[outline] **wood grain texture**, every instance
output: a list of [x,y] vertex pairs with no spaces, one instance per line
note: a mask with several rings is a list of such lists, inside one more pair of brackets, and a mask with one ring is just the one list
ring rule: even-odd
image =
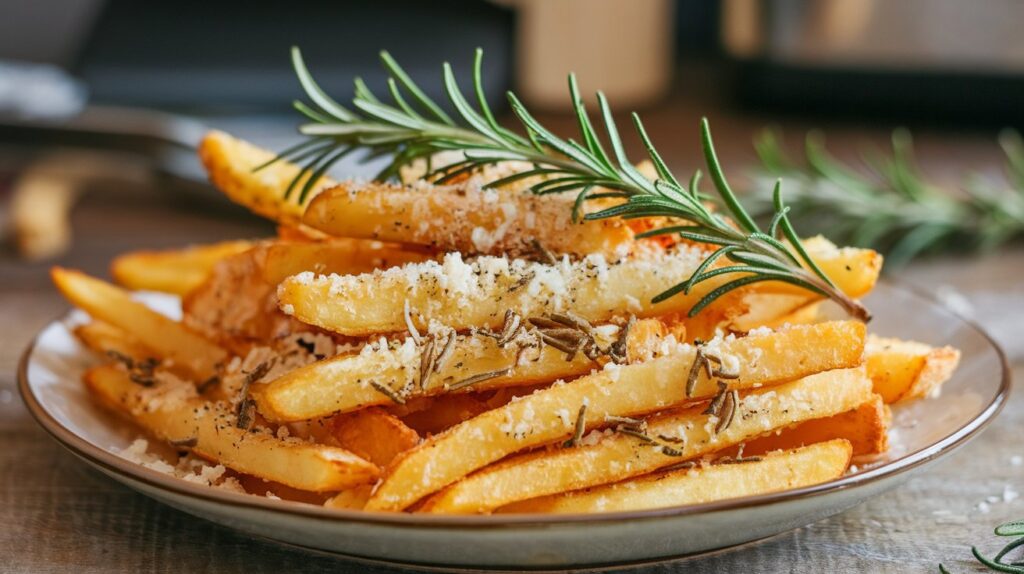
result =
[[[237,533],[159,504],[114,482],[71,456],[34,423],[16,394],[14,377],[18,356],[35,332],[67,307],[49,284],[45,265],[27,265],[13,260],[9,250],[0,254],[0,486],[0,572],[83,574],[106,572],[390,572],[293,551]],[[940,560],[954,572],[977,572],[968,550],[972,543],[990,551],[999,547],[991,528],[1004,521],[1024,517],[1024,500],[993,503],[987,514],[977,508],[988,496],[1002,497],[1005,486],[1024,491],[1024,466],[1012,466],[1011,456],[1024,456],[1019,430],[1024,427],[1024,397],[1018,392],[989,430],[963,450],[898,489],[840,515],[739,552],[648,568],[642,572],[893,572],[936,572]],[[89,196],[74,214],[76,244],[58,263],[105,275],[109,258],[121,251],[267,234],[270,227],[250,219],[222,219],[147,191],[126,194],[103,193]],[[1024,269],[1024,250],[1017,246],[984,259],[931,261],[906,270],[905,280],[923,287],[948,283],[985,311],[1007,318],[998,323],[1006,340],[1024,339],[1024,301],[1019,280]],[[669,157],[679,157],[682,168],[696,166],[696,113],[669,107],[644,115],[649,126],[660,126],[653,136]],[[955,139],[934,134],[923,137],[922,157],[948,169],[950,163],[979,168],[998,164],[997,150],[982,136]],[[750,157],[749,137],[762,120],[747,118],[734,123],[717,120],[716,139],[728,163]],[[829,133],[838,150],[849,149],[854,141],[882,141],[883,133],[839,128]],[[1024,376],[1024,355],[1015,354],[1015,376]]]

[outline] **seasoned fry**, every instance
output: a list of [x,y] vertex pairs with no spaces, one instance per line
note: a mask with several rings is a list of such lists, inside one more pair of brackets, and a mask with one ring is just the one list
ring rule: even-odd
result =
[[103,355],[114,354],[130,358],[136,361],[146,360],[155,356],[153,352],[142,344],[134,337],[124,330],[100,321],[93,320],[88,323],[80,325],[74,329],[75,336],[84,344],[96,353]]
[[250,241],[228,241],[220,243],[193,246],[182,249],[159,251],[138,251],[126,253],[115,258],[111,265],[111,274],[117,283],[129,289],[161,291],[181,295],[185,295],[206,280],[214,266],[224,258],[244,252],[253,247],[254,243]]
[[[302,420],[374,405],[385,405],[395,401],[381,387],[405,398],[428,396],[447,391],[460,392],[477,391],[514,386],[526,386],[584,374],[597,367],[599,363],[579,352],[569,361],[565,352],[543,343],[536,334],[524,329],[504,346],[493,334],[479,333],[460,335],[450,331],[436,336],[431,343],[417,345],[412,336],[401,340],[381,340],[367,344],[360,353],[329,358],[291,372],[260,388],[256,396],[259,411],[271,421]],[[662,340],[637,328],[631,343],[639,350],[641,346],[655,346]],[[618,332],[616,327],[611,326],[608,337],[598,336],[598,344],[607,347]],[[428,373],[420,368],[426,361],[434,361]],[[481,374],[496,373],[483,380]],[[464,384],[475,378],[480,379],[474,384]]]
[[489,190],[470,185],[435,186],[425,183],[409,186],[380,183],[358,184],[347,182],[320,193],[308,206],[302,220],[305,225],[334,236],[372,239],[427,246],[444,251],[459,251],[465,254],[500,254],[527,255],[535,252],[534,242],[557,254],[565,253],[583,255],[599,253],[614,261],[632,249],[633,233],[623,219],[572,222],[574,196],[561,194],[540,196],[527,191]]
[[740,332],[745,332],[761,327],[778,327],[788,322],[792,324],[805,323],[810,321],[791,320],[799,318],[804,310],[809,309],[815,314],[818,303],[813,298],[806,295],[761,293],[754,292],[746,295],[743,301],[747,310],[730,321],[730,329]]
[[120,288],[77,271],[54,267],[51,271],[52,280],[67,299],[96,319],[129,332],[143,345],[154,352],[158,358],[172,361],[176,368],[184,369],[197,380],[204,381],[214,374],[216,367],[227,359],[227,353],[220,347],[190,330],[180,323],[150,309],[145,305],[133,300],[127,292]]
[[[219,131],[211,131],[204,137],[198,149],[199,157],[207,172],[211,182],[233,201],[256,213],[279,223],[295,224],[300,221],[305,207],[297,204],[297,193],[290,199],[285,199],[285,191],[299,173],[299,166],[285,161],[278,161],[258,171],[253,169],[272,160],[277,154]],[[311,196],[326,188],[336,186],[336,181],[324,176],[314,187]],[[296,187],[301,188],[309,175],[301,175]]]
[[[301,274],[283,281],[277,292],[281,307],[299,320],[345,335],[363,335],[407,330],[404,311],[406,303],[416,311],[415,326],[423,331],[434,320],[456,329],[499,327],[509,309],[524,317],[538,316],[568,310],[591,322],[605,322],[617,315],[635,314],[641,318],[676,312],[685,312],[714,286],[712,281],[700,284],[688,295],[680,294],[658,304],[650,303],[653,297],[690,276],[705,253],[697,248],[681,246],[672,252],[653,253],[610,264],[601,256],[589,256],[579,262],[548,265],[517,259],[484,256],[467,262],[457,253],[447,254],[442,262],[412,264],[370,274],[349,276]],[[741,295],[735,291],[715,304],[725,305]]]
[[868,372],[875,384],[875,391],[882,396],[886,403],[893,403],[925,396],[937,389],[951,377],[959,362],[960,352],[951,347],[934,348],[922,343],[879,337],[873,335],[868,338],[866,345],[866,360]]
[[763,459],[741,464],[713,464],[637,478],[613,484],[519,502],[498,509],[497,513],[566,513],[611,512],[704,503],[819,484],[840,477],[849,465],[852,450],[849,441],[837,439],[807,446],[786,452],[776,452],[766,455]]
[[263,279],[268,283],[276,285],[289,276],[308,271],[319,273],[355,274],[368,273],[378,269],[430,260],[431,256],[423,252],[406,250],[391,244],[374,241],[346,239],[334,239],[321,242],[278,241],[265,243],[251,254],[262,271]]
[[192,452],[237,471],[254,475],[299,489],[317,492],[335,491],[373,482],[378,474],[376,466],[341,448],[318,445],[295,439],[279,439],[267,432],[246,431],[235,426],[235,415],[225,403],[211,403],[198,398],[192,385],[178,381],[164,381],[151,388],[141,387],[129,379],[126,372],[116,367],[103,366],[89,370],[85,377],[86,384],[104,403],[116,406],[141,426],[161,439],[173,442],[193,442]]
[[[655,438],[643,440],[635,433],[611,432],[601,437],[596,444],[546,451],[518,456],[484,469],[452,485],[427,501],[426,509],[430,512],[465,513],[487,512],[513,502],[614,482],[643,474],[728,447],[771,430],[816,417],[841,413],[857,406],[870,397],[871,384],[862,367],[824,372],[770,389],[757,389],[740,400],[732,424],[716,433],[717,416],[704,413],[705,405],[654,417],[648,422],[643,436]],[[392,478],[393,468],[366,508],[381,508],[382,493]]]
[[880,454],[888,450],[888,414],[884,403],[879,395],[874,394],[869,400],[852,410],[828,417],[809,420],[787,429],[780,429],[775,432],[746,443],[742,452],[747,456],[757,455],[776,450],[782,450],[834,439],[845,439],[851,442],[854,456],[871,455]]
[[304,271],[348,273],[363,273],[383,266],[423,260],[427,255],[398,249],[378,242],[358,240],[336,240],[321,242],[303,242],[279,240],[260,243],[247,252],[225,259],[215,267],[208,280],[183,298],[184,322],[199,333],[228,347],[243,346],[253,342],[265,342],[283,334],[299,330],[310,330],[307,326],[292,320],[278,310],[275,290],[278,283],[285,277]]
[[396,417],[378,408],[371,408],[354,413],[337,417],[332,422],[332,433],[339,445],[364,459],[382,467],[388,465],[397,455],[414,447],[419,441],[418,434]]
[[[317,505],[323,505],[334,496],[331,492],[315,492],[299,489],[252,475],[244,474],[238,474],[237,479],[239,483],[246,492],[267,497],[275,497],[285,500]],[[365,485],[353,488],[355,489],[365,488]]]
[[[718,392],[718,384],[701,369],[687,385],[687,374],[693,370],[697,349],[684,346],[664,356],[634,365],[616,366],[562,385],[556,385],[474,418],[428,440],[399,459],[392,467],[367,507],[382,510],[402,510],[423,497],[504,456],[532,447],[568,438],[574,430],[574,413],[586,403],[586,428],[603,425],[607,416],[631,416],[645,414],[693,400],[710,398]],[[864,325],[857,322],[831,322],[729,340],[713,340],[700,351],[716,355],[722,360],[721,369],[733,369],[739,380],[732,381],[730,387],[736,389],[781,382],[829,369],[840,369],[858,365],[863,354]]]
[[[883,256],[874,250],[848,247],[838,247],[822,236],[816,236],[802,240],[803,245],[810,256],[819,267],[845,294],[852,298],[859,298],[869,294],[877,282],[883,263]],[[759,284],[758,291],[768,293],[785,293],[807,296],[807,291],[792,285],[780,282],[766,282]]]

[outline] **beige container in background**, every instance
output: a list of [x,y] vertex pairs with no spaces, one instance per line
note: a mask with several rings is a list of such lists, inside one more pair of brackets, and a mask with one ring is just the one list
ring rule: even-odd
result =
[[569,72],[575,72],[582,91],[589,100],[597,89],[602,90],[617,110],[640,107],[654,102],[665,94],[671,82],[673,59],[673,4],[668,0],[506,0],[506,4],[516,7],[520,13],[517,47],[517,92],[529,104],[543,109],[564,110],[570,107],[566,77]]

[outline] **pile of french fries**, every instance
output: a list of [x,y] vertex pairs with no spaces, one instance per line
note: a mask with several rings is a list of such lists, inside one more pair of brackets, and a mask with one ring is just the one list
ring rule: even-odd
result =
[[[187,455],[222,465],[251,493],[348,509],[436,513],[601,512],[693,504],[806,486],[838,478],[855,462],[871,462],[886,453],[891,404],[926,397],[950,377],[960,357],[955,349],[873,336],[860,321],[824,321],[816,295],[782,283],[760,282],[730,293],[693,318],[687,311],[716,284],[711,281],[654,305],[652,297],[687,278],[710,251],[705,244],[636,238],[637,231],[664,222],[614,220],[571,222],[572,198],[531,195],[524,184],[493,191],[480,185],[495,173],[477,174],[445,186],[321,181],[306,206],[284,198],[287,185],[300,171],[282,161],[254,172],[274,154],[222,133],[210,133],[199,152],[213,183],[235,201],[279,223],[278,237],[122,255],[111,266],[117,286],[69,269],[54,268],[53,279],[63,294],[92,318],[75,331],[82,342],[107,360],[87,372],[83,380],[96,400]],[[881,269],[881,256],[870,250],[836,247],[820,237],[804,241],[813,258],[851,298],[870,293]],[[157,290],[182,296],[183,318],[171,319],[134,300],[130,290]],[[488,167],[504,174],[521,166]]]

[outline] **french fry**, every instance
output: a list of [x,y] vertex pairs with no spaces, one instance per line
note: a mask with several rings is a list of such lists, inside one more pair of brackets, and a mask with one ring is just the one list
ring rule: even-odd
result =
[[419,441],[419,435],[396,417],[378,408],[370,408],[346,415],[336,417],[331,421],[333,435],[340,446],[360,457],[382,467],[390,463],[397,455],[414,447]]
[[229,241],[220,243],[193,246],[182,249],[159,251],[138,251],[126,253],[115,258],[111,265],[111,274],[117,283],[129,289],[158,291],[184,295],[200,285],[209,275],[215,264],[226,257],[247,251],[254,245],[252,241]]
[[774,328],[787,324],[793,325],[814,323],[822,320],[821,311],[822,300],[806,304],[779,318],[764,325],[769,327]]
[[[384,480],[368,504],[368,508],[380,510],[400,510],[478,469],[515,452],[572,436],[579,416],[585,429],[603,425],[607,416],[632,416],[646,414],[694,400],[709,398],[718,392],[717,381],[701,371],[688,391],[688,374],[695,362],[696,349],[686,346],[664,356],[634,365],[615,366],[565,384],[553,386],[472,419],[428,440],[402,456],[389,468]],[[711,341],[702,351],[720,356],[723,369],[734,370],[738,377],[729,387],[742,389],[790,380],[825,370],[846,368],[859,364],[863,353],[864,324],[853,321],[793,327],[782,331],[733,339]]]
[[[380,340],[366,344],[360,353],[329,358],[295,370],[259,388],[254,394],[260,414],[275,422],[302,420],[339,412],[346,412],[368,406],[390,404],[394,400],[388,395],[400,395],[405,388],[404,398],[433,395],[447,391],[446,387],[485,373],[500,373],[493,377],[462,388],[463,393],[512,386],[524,386],[585,374],[598,365],[581,352],[568,361],[565,353],[525,335],[523,346],[514,343],[502,346],[493,336],[477,333],[462,335],[449,333],[454,339],[446,356],[447,336],[442,336],[418,346],[411,337],[400,340]],[[435,369],[423,377],[420,368],[427,352],[434,359]]]
[[176,369],[184,369],[197,380],[204,381],[213,375],[217,365],[226,362],[227,354],[223,349],[177,322],[132,299],[129,293],[120,288],[77,271],[54,267],[51,271],[52,279],[65,298],[94,318],[124,330],[132,335],[143,345],[155,353],[158,358],[172,361]]
[[467,254],[530,254],[536,252],[535,241],[552,252],[582,255],[600,253],[614,261],[632,249],[633,233],[622,219],[573,222],[571,218],[575,196],[566,194],[538,195],[528,191],[495,190],[463,185],[433,186],[425,182],[412,187],[381,183],[357,184],[346,182],[321,193],[309,203],[302,220],[305,225],[333,236],[372,239],[427,246],[444,251],[457,251]]
[[403,250],[377,242],[358,240],[334,240],[322,242],[279,241],[261,242],[247,252],[225,259],[215,267],[208,280],[183,299],[184,321],[188,326],[228,347],[244,347],[250,343],[268,341],[281,334],[307,327],[293,321],[278,310],[275,291],[277,283],[287,276],[304,271],[359,273],[370,271],[380,266],[423,260],[428,255]]
[[74,328],[73,332],[80,341],[95,352],[103,356],[112,352],[130,358],[134,361],[142,361],[154,357],[154,353],[148,348],[143,345],[134,337],[124,330],[100,321],[94,320]]
[[[399,394],[404,400],[449,392],[448,386],[456,386],[451,392],[476,392],[516,386],[528,386],[586,374],[601,365],[582,353],[576,353],[570,361],[564,352],[542,343],[526,329],[525,334],[502,346],[494,336],[480,333],[457,335],[446,354],[447,337],[441,336],[426,344],[435,360],[435,369],[420,381],[426,346],[416,344],[411,338],[371,341],[360,353],[336,356],[294,370],[253,391],[259,410],[269,421],[280,422],[304,420],[376,405],[389,405]],[[629,362],[652,355],[668,334],[668,328],[657,319],[642,319],[633,324],[627,340]],[[603,348],[613,343],[618,334],[617,327],[609,325],[598,327],[597,344]],[[484,374],[494,372],[494,376],[459,389],[458,383]],[[676,333],[685,332],[685,328],[674,327]]]
[[875,392],[881,395],[886,403],[893,403],[926,396],[951,377],[959,362],[960,353],[957,349],[950,347],[935,348],[922,343],[870,335],[866,343],[866,361],[868,372],[875,384]]
[[[287,161],[278,161],[257,171],[253,169],[276,158],[275,153],[218,131],[211,131],[204,138],[198,148],[199,157],[212,183],[233,201],[260,215],[279,223],[295,225],[300,221],[305,208],[297,202],[297,196],[286,200],[284,196],[289,184],[299,175],[300,167]],[[311,196],[322,190],[336,185],[335,181],[325,176],[315,184]],[[296,186],[299,190],[309,176],[304,174],[299,179]]]
[[[613,316],[633,313],[642,318],[677,312],[687,312],[701,297],[717,285],[714,280],[699,284],[688,294],[681,293],[658,304],[651,303],[652,298],[690,276],[704,255],[699,248],[681,246],[670,252],[651,253],[612,264],[599,257],[588,257],[579,262],[548,265],[517,259],[484,256],[465,263],[459,253],[448,253],[442,262],[424,262],[367,274],[349,276],[302,274],[286,279],[277,290],[281,308],[301,321],[345,335],[362,336],[377,333],[398,332],[406,329],[405,305],[413,310],[413,322],[423,330],[433,319],[457,330],[500,326],[507,309],[527,317],[569,310],[594,323],[609,321]],[[726,307],[741,294],[737,289],[712,304]]]
[[324,241],[329,238],[327,235],[302,225],[280,224],[277,227],[277,239],[285,241],[312,242]]
[[[322,505],[335,496],[330,492],[313,492],[299,489],[252,475],[244,474],[238,474],[237,479],[239,483],[246,492],[257,495],[269,497],[276,497],[280,499],[317,505]],[[354,489],[365,488],[370,488],[366,485],[362,485]]]
[[852,450],[849,442],[841,438],[787,451],[768,454],[762,460],[736,464],[714,464],[642,477],[608,485],[515,503],[498,509],[497,513],[582,513],[623,511],[697,504],[798,488],[822,483],[840,477],[849,466]]
[[275,285],[292,275],[308,271],[319,273],[360,274],[394,266],[427,261],[432,257],[424,252],[405,250],[397,246],[376,241],[345,239],[334,239],[315,243],[307,242],[285,241],[268,242],[254,251],[253,256],[266,282]]
[[852,410],[832,416],[805,421],[787,429],[778,429],[774,432],[746,443],[743,449],[744,456],[759,455],[771,451],[788,449],[834,439],[846,439],[851,443],[854,456],[882,454],[888,450],[888,429],[889,423],[885,405],[880,396],[874,393],[869,400]]
[[316,492],[330,492],[373,482],[379,473],[376,466],[343,449],[310,443],[297,439],[278,439],[268,432],[256,432],[234,427],[235,416],[225,403],[209,403],[197,397],[194,387],[180,381],[159,383],[150,389],[131,382],[126,371],[110,366],[92,368],[85,376],[86,386],[107,405],[114,405],[150,433],[166,441],[195,443],[191,448],[195,454],[221,464],[236,471],[254,475],[298,489]]
[[[803,239],[802,243],[809,256],[840,290],[851,298],[865,297],[874,287],[880,275],[884,257],[874,250],[849,247],[838,247],[822,236]],[[767,293],[807,295],[807,291],[799,287],[786,283],[773,281],[758,284],[757,291]]]
[[775,328],[789,322],[793,324],[804,323],[809,321],[789,321],[793,318],[798,318],[801,311],[808,308],[816,308],[817,304],[812,297],[806,295],[762,293],[754,292],[745,295],[743,302],[746,307],[746,311],[730,321],[730,329],[739,332],[746,332],[761,327]]
[[359,485],[342,491],[325,502],[324,506],[328,508],[355,510],[362,510],[372,491],[372,485]]
[[[871,383],[861,367],[820,373],[769,389],[754,390],[740,400],[730,424],[718,431],[718,416],[705,414],[705,405],[654,417],[647,422],[646,435],[665,444],[653,444],[629,434],[615,433],[603,437],[595,444],[520,455],[484,469],[450,486],[428,500],[424,510],[436,513],[474,513],[487,512],[514,502],[620,481],[729,447],[772,430],[815,417],[828,416],[850,410],[870,397]],[[393,490],[385,490],[395,470],[393,466],[366,508],[381,508],[384,495],[394,497]]]

